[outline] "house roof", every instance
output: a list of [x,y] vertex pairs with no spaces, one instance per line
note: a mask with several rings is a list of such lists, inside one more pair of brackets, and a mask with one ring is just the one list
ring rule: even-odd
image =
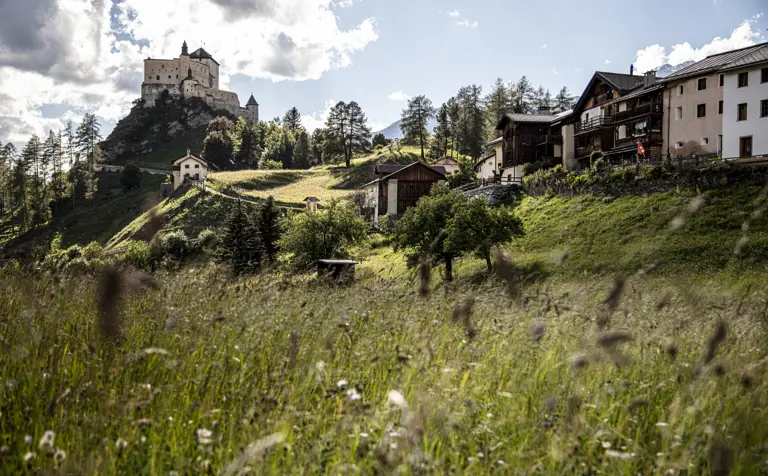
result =
[[494,151],[489,154],[489,155],[482,158],[477,162],[473,165],[473,169],[475,170],[482,164],[488,160],[491,159],[495,158],[496,154],[495,149]]
[[764,43],[756,48],[751,49],[748,53],[733,61],[723,68],[725,70],[737,69],[754,65],[768,62],[768,43]]
[[207,167],[209,167],[209,164],[204,160],[198,157],[193,155],[188,152],[185,156],[178,158],[172,161],[172,165],[175,165],[180,162],[187,159],[192,159],[198,162]]
[[202,60],[203,59],[209,59],[213,61],[218,65],[220,64],[205,50],[201,47],[196,50],[190,54],[190,58],[198,59]]
[[436,164],[442,164],[448,162],[453,164],[458,165],[458,161],[455,158],[451,157],[445,156],[433,163],[433,167]]
[[639,88],[626,95],[612,101],[611,100],[611,104],[622,102],[627,100],[642,96],[642,95],[656,91],[664,88],[665,84],[661,83],[657,83],[648,87]]
[[663,82],[670,82],[688,77],[716,71],[740,60],[765,47],[768,43],[761,44],[709,56],[704,59],[663,78]]
[[314,202],[319,202],[320,200],[316,197],[307,197],[302,201],[307,202],[307,201]]
[[597,80],[603,81],[607,83],[617,90],[623,95],[643,85],[644,80],[644,76],[639,76],[620,73],[603,72],[597,71],[587,85],[584,91],[573,108],[573,111],[580,111],[588,97],[588,91],[590,91]]
[[259,105],[252,94],[251,94],[249,99],[247,103],[246,102],[246,106],[250,106],[254,105],[257,106]]
[[503,141],[503,136],[502,136],[488,143],[487,145],[493,145]]
[[446,173],[445,168],[441,166],[430,166],[417,161],[407,165],[378,164],[375,169],[375,174],[383,174],[385,175],[361,186],[362,189],[376,183],[385,181],[409,168],[416,166],[421,166],[441,175],[444,179]]

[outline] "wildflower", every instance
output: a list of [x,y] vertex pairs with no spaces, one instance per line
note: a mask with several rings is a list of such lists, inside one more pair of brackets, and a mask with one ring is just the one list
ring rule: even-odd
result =
[[347,380],[342,379],[337,382],[337,387],[340,389],[344,389],[347,385]]
[[39,449],[48,453],[53,452],[53,448],[55,440],[55,434],[52,430],[47,430],[43,435],[39,442]]
[[210,430],[203,428],[197,430],[197,436],[199,445],[208,445],[213,442],[212,437],[212,433]]
[[669,425],[668,423],[664,422],[658,422],[656,425],[656,426],[661,428],[668,427]]
[[320,373],[322,373],[323,372],[325,368],[325,364],[324,361],[320,360],[315,364],[316,370]]
[[391,390],[388,394],[388,396],[390,403],[397,406],[401,408],[407,408],[408,405],[403,396],[399,391],[395,390]]
[[54,460],[55,460],[57,464],[61,464],[66,458],[66,452],[60,449],[57,449],[54,455]]
[[609,442],[601,442],[602,447],[605,449],[610,449],[612,446],[613,445]]
[[118,452],[118,453],[125,449],[128,445],[127,441],[121,438],[118,438],[115,443],[115,446]]
[[24,462],[29,464],[30,463],[36,458],[36,454],[32,452],[27,452],[23,457]]
[[30,445],[32,444],[33,439],[31,435],[25,435],[24,440],[25,444]]
[[347,397],[350,401],[354,401],[361,400],[361,396],[357,391],[355,388],[350,388],[352,389],[347,390]]
[[369,434],[365,432],[362,432],[359,434],[360,438],[364,438],[364,439],[369,437]]
[[628,460],[632,458],[633,454],[631,453],[621,452],[613,450],[607,450],[604,455],[611,458],[615,458],[623,460]]

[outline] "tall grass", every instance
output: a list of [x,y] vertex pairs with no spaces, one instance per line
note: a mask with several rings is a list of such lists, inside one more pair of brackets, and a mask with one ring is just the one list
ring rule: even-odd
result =
[[[716,281],[696,288],[685,285],[685,278],[630,277],[617,295],[612,279],[552,280],[525,288],[519,298],[510,298],[504,285],[491,280],[478,286],[445,287],[433,281],[429,294],[419,297],[415,284],[407,279],[389,280],[364,269],[353,286],[329,289],[306,277],[287,279],[272,274],[233,283],[214,266],[158,275],[159,290],[142,289],[132,277],[119,313],[121,326],[115,339],[99,331],[98,277],[70,280],[4,271],[0,276],[0,333],[4,350],[0,358],[0,442],[3,473],[48,471],[58,466],[62,473],[140,474],[237,473],[247,467],[255,474],[380,473],[438,473],[707,474],[722,470],[752,475],[766,468],[766,386],[761,377],[765,363],[766,307],[756,288],[747,295],[725,294]],[[598,331],[595,320],[608,312],[605,331]],[[43,439],[46,431],[55,432],[54,440]]]

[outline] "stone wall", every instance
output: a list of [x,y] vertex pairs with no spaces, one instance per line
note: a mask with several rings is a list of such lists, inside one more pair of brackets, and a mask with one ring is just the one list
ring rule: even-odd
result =
[[519,185],[513,184],[498,184],[478,188],[466,192],[467,196],[471,199],[482,197],[487,198],[489,207],[490,206],[512,205],[523,191]]

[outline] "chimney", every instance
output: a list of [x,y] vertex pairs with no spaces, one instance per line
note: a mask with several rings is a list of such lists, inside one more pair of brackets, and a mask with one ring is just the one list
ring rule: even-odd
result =
[[634,73],[634,66],[632,63],[630,66],[630,73],[628,74],[633,75]]
[[191,155],[191,151],[190,148],[187,148],[187,156],[190,156]]
[[646,72],[644,78],[644,87],[648,87],[654,85],[656,82],[656,71],[651,70],[651,71]]

